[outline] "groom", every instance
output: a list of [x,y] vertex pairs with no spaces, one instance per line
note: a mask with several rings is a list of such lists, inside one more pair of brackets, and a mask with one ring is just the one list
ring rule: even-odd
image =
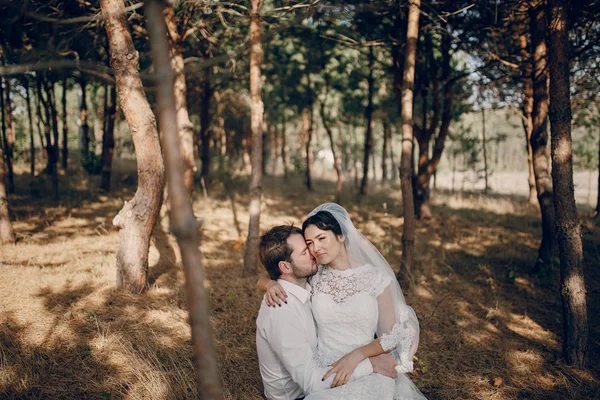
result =
[[[305,394],[330,388],[335,376],[322,380],[330,367],[319,367],[313,359],[313,352],[317,343],[317,333],[309,301],[310,289],[307,278],[317,273],[317,263],[308,250],[300,229],[291,225],[274,227],[261,237],[260,248],[261,260],[271,279],[276,280],[288,292],[287,306],[271,308],[263,300],[257,319],[256,343],[265,397],[269,400],[293,400],[303,398]],[[395,361],[388,353],[364,361],[358,364],[350,380],[355,380],[375,372],[389,377],[396,378]]]

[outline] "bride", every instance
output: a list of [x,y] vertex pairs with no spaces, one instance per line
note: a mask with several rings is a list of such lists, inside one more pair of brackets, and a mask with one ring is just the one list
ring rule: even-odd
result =
[[[308,248],[320,265],[318,272],[310,280],[312,291],[312,310],[317,325],[318,339],[314,357],[320,366],[332,366],[325,377],[336,373],[332,386],[342,385],[333,389],[307,394],[306,400],[355,399],[367,400],[371,399],[418,400],[426,399],[405,374],[413,370],[412,358],[418,348],[419,334],[418,320],[413,309],[407,305],[393,271],[383,256],[353,225],[345,209],[337,204],[327,203],[319,206],[312,211],[301,226]],[[398,376],[396,380],[378,374],[374,374],[346,384],[359,362],[366,358],[375,356],[389,351],[396,359]],[[258,283],[267,293],[267,304],[275,302],[275,297],[285,297],[285,291],[273,280],[267,285]]]

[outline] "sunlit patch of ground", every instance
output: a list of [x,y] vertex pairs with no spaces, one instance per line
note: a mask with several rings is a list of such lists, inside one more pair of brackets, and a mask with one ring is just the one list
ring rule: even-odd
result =
[[[61,176],[63,192],[59,202],[44,197],[34,201],[28,194],[28,176],[18,176],[17,187],[21,192],[12,198],[18,244],[0,248],[0,398],[73,398],[172,399],[197,398],[193,375],[190,338],[179,253],[163,212],[150,252],[149,291],[137,297],[114,290],[117,235],[111,220],[135,189],[130,168],[115,174],[113,193],[97,192],[98,179],[72,170],[73,182],[68,188]],[[600,398],[598,366],[587,372],[573,370],[560,362],[561,316],[557,276],[547,282],[531,274],[540,230],[538,211],[516,198],[433,194],[433,220],[417,222],[415,285],[406,296],[421,321],[421,343],[411,378],[430,399],[575,399]],[[244,277],[242,267],[248,217],[247,179],[236,177],[226,186],[217,182],[208,187],[208,198],[198,189],[193,207],[202,224],[202,248],[212,308],[212,320],[225,392],[228,399],[259,399],[262,391],[254,344],[255,319],[262,296],[255,289],[256,276]],[[383,252],[392,267],[398,270],[401,258],[402,212],[398,188],[378,188],[361,200],[348,190],[341,198],[357,227]],[[300,177],[292,177],[288,183],[277,177],[266,178],[261,227],[263,231],[276,224],[299,223],[316,204],[334,200],[330,182],[316,180],[314,192],[305,192]],[[590,325],[590,361],[599,358],[600,313],[598,255],[599,232],[585,235],[586,266]],[[41,193],[50,193],[42,180]]]

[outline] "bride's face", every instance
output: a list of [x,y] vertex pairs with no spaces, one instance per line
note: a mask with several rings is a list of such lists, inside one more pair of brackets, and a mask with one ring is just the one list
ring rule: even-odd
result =
[[310,225],[305,228],[304,234],[305,240],[309,250],[319,263],[325,265],[330,264],[333,260],[342,255],[345,250],[343,242],[343,236],[339,236],[330,230],[323,230],[314,225]]

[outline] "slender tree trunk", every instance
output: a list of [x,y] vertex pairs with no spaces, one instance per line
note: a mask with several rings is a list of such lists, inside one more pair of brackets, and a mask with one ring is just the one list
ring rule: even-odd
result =
[[79,84],[80,82],[81,94],[80,104],[79,123],[79,148],[84,157],[84,161],[86,160],[89,154],[89,127],[87,121],[87,102],[86,89],[87,83],[85,79],[81,78]]
[[390,132],[390,128],[389,124],[387,120],[387,116],[384,115],[383,122],[383,135],[382,158],[381,166],[382,170],[382,182],[388,182],[388,156],[389,150],[388,152],[389,142],[391,137]]
[[3,142],[5,155],[4,157],[7,168],[6,181],[7,179],[6,189],[8,194],[11,194],[15,192],[14,182],[13,153],[15,137],[12,119],[12,109],[10,91],[10,84],[7,78],[5,77],[1,80],[5,83],[4,92],[2,93],[0,88],[0,94],[2,97],[3,119]]
[[[325,114],[325,102],[321,102],[320,107],[320,115],[322,120],[323,126],[325,129],[329,139],[334,163],[334,169],[336,173],[336,198],[338,203],[340,203],[343,186],[343,175],[341,161],[341,156],[336,150],[335,142],[333,137],[333,133],[331,128],[327,122]],[[340,134],[341,137],[341,131]]]
[[368,97],[367,106],[365,112],[366,125],[365,132],[365,138],[363,160],[363,174],[360,189],[360,194],[363,195],[367,193],[368,183],[368,174],[369,162],[372,150],[373,142],[373,104],[374,80],[373,72],[374,68],[374,58],[373,49],[372,45],[369,49],[369,55],[368,62],[369,74],[367,79],[368,87]]
[[107,108],[105,116],[106,122],[105,128],[103,133],[102,148],[102,171],[101,184],[100,186],[103,190],[110,191],[111,185],[111,177],[113,153],[115,145],[114,136],[114,131],[116,111],[116,86],[110,86],[110,99],[108,102]]
[[419,29],[420,0],[410,0],[406,41],[404,66],[403,70],[401,107],[402,121],[402,151],[400,167],[400,173],[403,207],[404,220],[402,242],[402,260],[398,276],[403,285],[405,290],[409,289],[412,279],[412,273],[414,261],[415,217],[414,203],[412,189],[412,162],[411,158],[413,143],[413,95],[415,70],[416,48],[418,39]]
[[533,85],[533,96],[534,100],[532,118],[533,123],[531,141],[535,179],[542,220],[542,238],[535,267],[537,273],[549,273],[552,269],[554,241],[554,222],[553,193],[550,169],[550,155],[548,149],[547,115],[548,111],[548,75],[547,62],[545,1],[532,0],[536,3],[530,8],[531,32],[533,51],[533,73],[532,77]]
[[395,135],[394,130],[396,130],[391,128],[395,125],[391,125],[389,126],[390,130],[390,150],[391,172],[391,179],[392,183],[396,183],[396,178],[400,179],[399,178],[398,170],[396,165],[394,149],[394,139]]
[[[431,177],[436,170],[442,156],[452,117],[452,110],[454,94],[452,81],[450,79],[450,69],[451,51],[450,35],[447,31],[442,34],[441,45],[442,63],[441,80],[444,84],[443,108],[441,112],[441,124],[433,145],[433,151],[430,159],[422,164],[420,163],[415,185],[415,209],[417,217],[427,219],[431,217],[431,212],[429,204],[430,198],[430,181]],[[433,134],[433,128],[438,126],[437,119],[434,115],[432,123],[428,129],[426,145],[423,149],[424,152],[429,153],[429,142]]]
[[[44,146],[47,160],[45,171],[45,173],[52,176],[52,160],[51,155],[52,151],[51,147],[52,147],[51,139],[50,114],[48,103],[44,98],[42,91],[44,85],[42,81],[42,77],[36,74],[36,81],[38,100],[38,115],[44,126],[45,148]],[[41,109],[42,105],[44,109],[44,117],[42,114]]]
[[264,108],[263,109],[261,73],[263,54],[261,39],[261,14],[262,0],[251,0],[252,9],[250,16],[250,79],[251,113],[252,151],[252,171],[250,187],[249,224],[244,261],[244,270],[245,274],[255,273],[259,264],[259,238],[262,189],[262,128]]
[[128,30],[124,10],[124,2],[119,0],[101,0],[102,13],[110,47],[111,64],[114,71],[120,103],[131,132],[135,148],[137,161],[138,187],[133,198],[125,204],[112,223],[119,229],[119,247],[117,255],[117,286],[134,293],[143,292],[147,286],[148,254],[151,235],[162,204],[164,181],[164,168],[155,117],[146,98],[139,74],[138,54]]
[[597,198],[596,215],[600,215],[600,136],[599,134],[598,161],[598,174],[597,193]]
[[57,201],[59,197],[58,180],[59,137],[58,120],[58,115],[55,98],[55,91],[54,82],[47,78],[45,87],[47,98],[47,102],[50,112],[50,123],[52,130],[52,144],[50,148],[51,150],[49,154],[51,163],[51,173],[55,198]]
[[488,180],[488,161],[487,154],[486,131],[486,126],[485,109],[482,101],[481,103],[482,125],[482,146],[483,150],[484,172],[484,179],[485,181],[484,194],[488,194],[489,185]]
[[537,204],[537,195],[535,175],[533,164],[533,153],[531,143],[531,139],[533,128],[533,122],[532,118],[533,108],[533,94],[532,71],[530,52],[528,45],[527,36],[524,32],[519,38],[520,53],[522,58],[521,65],[522,74],[521,78],[523,85],[523,98],[522,109],[525,119],[522,121],[526,139],[527,158],[529,173],[528,179],[529,191],[529,204]]
[[287,120],[285,111],[284,109],[282,113],[282,117],[281,140],[281,154],[283,166],[284,179],[287,180],[288,176],[288,161],[289,147],[287,143],[287,133],[286,135]]
[[160,118],[162,147],[165,153],[165,163],[168,182],[168,197],[170,202],[169,213],[172,229],[177,238],[181,253],[186,280],[186,291],[193,347],[195,356],[194,361],[197,381],[201,398],[208,400],[224,399],[220,384],[220,378],[210,316],[209,297],[204,286],[204,272],[202,266],[202,256],[198,248],[199,236],[199,225],[195,217],[189,200],[190,193],[185,181],[186,168],[185,159],[181,151],[181,130],[177,128],[179,113],[174,87],[177,77],[177,71],[169,60],[169,50],[165,35],[166,28],[162,15],[162,8],[157,1],[148,1],[146,8],[152,45],[152,53],[156,74],[158,84],[157,98],[161,114]]
[[26,102],[28,118],[29,125],[30,147],[30,172],[32,176],[35,176],[35,152],[34,133],[32,112],[32,108],[30,95],[29,82],[28,77],[25,77],[24,81],[24,87],[26,98]]
[[265,116],[263,116],[263,120],[261,124],[262,138],[262,154],[261,167],[263,176],[268,176],[267,169],[267,164],[269,160],[269,155],[270,151],[269,150],[271,146],[268,134],[268,127]]
[[212,91],[210,74],[210,70],[208,67],[205,71],[203,79],[201,84],[202,88],[202,100],[200,106],[200,139],[201,141],[199,150],[201,162],[201,171],[200,175],[204,182],[208,182],[210,178],[211,150],[211,130],[210,128],[211,120],[210,110],[212,98]]
[[2,160],[4,159],[3,148],[4,147],[0,146],[0,243],[4,244],[7,243],[14,243],[15,239],[13,228],[9,216],[9,206],[5,183],[6,181],[5,168],[5,164]]
[[194,157],[194,136],[193,125],[190,120],[187,105],[187,91],[182,50],[182,41],[177,28],[177,22],[174,11],[173,2],[166,2],[165,14],[164,18],[166,23],[168,35],[170,39],[170,55],[172,68],[175,73],[174,92],[175,104],[177,112],[177,119],[178,133],[180,138],[181,152],[184,164],[184,178],[185,186],[191,196],[193,188],[194,171],[196,167]]
[[63,79],[62,86],[63,89],[61,102],[63,114],[62,115],[62,136],[63,134],[62,143],[62,168],[67,170],[68,162],[68,137],[67,114],[67,79],[66,75]]
[[313,156],[311,147],[313,134],[313,118],[312,103],[309,110],[307,107],[303,111],[303,124],[305,135],[306,168],[305,171],[305,184],[308,190],[312,192],[312,170]]
[[[47,158],[47,153],[44,138],[42,124],[43,126],[43,116],[41,108],[42,104],[40,100],[40,85],[38,84],[35,89],[36,99],[36,123],[38,135],[40,142],[40,147],[45,158]],[[36,83],[39,82],[39,75],[40,74],[36,73]]]
[[556,220],[557,241],[560,253],[561,294],[563,313],[563,356],[567,363],[578,368],[584,368],[587,362],[588,340],[588,323],[586,303],[586,293],[583,266],[583,256],[581,230],[574,197],[572,158],[570,86],[569,79],[568,25],[567,18],[568,2],[564,0],[549,0],[549,61],[550,83],[550,108],[552,159],[552,176],[554,192],[554,205]]

